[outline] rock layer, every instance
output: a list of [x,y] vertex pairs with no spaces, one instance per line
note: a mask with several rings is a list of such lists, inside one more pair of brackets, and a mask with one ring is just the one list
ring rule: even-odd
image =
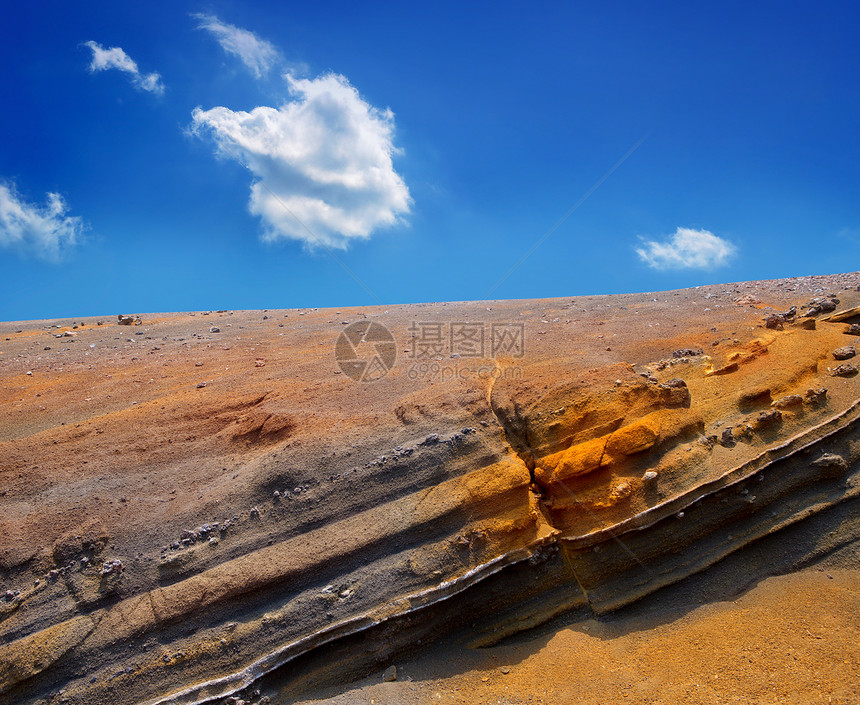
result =
[[[857,501],[860,449],[858,376],[834,376],[834,355],[860,320],[857,274],[710,287],[657,294],[338,311],[218,312],[134,317],[129,328],[113,320],[2,324],[0,454],[2,467],[0,569],[6,597],[0,603],[0,703],[36,703],[56,695],[76,703],[203,703],[247,689],[267,673],[306,669],[279,697],[304,697],[318,685],[385,661],[392,653],[474,617],[474,644],[490,644],[569,609],[606,613],[701,570],[731,553],[838,505]],[[370,383],[350,380],[334,357],[343,323],[373,319],[391,330],[401,358],[382,378]],[[484,348],[452,348],[463,320],[482,332]],[[492,348],[498,330],[521,334],[519,346]],[[449,333],[420,347],[431,324]],[[845,522],[838,539],[856,540],[856,526]],[[774,313],[793,306],[806,318]]]

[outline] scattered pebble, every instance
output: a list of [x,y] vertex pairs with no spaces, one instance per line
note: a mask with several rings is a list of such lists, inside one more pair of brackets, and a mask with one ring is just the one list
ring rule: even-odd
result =
[[678,359],[688,357],[699,356],[703,354],[703,349],[699,348],[699,349],[686,348],[675,350],[672,354],[673,358]]
[[834,376],[848,377],[856,375],[858,373],[858,369],[853,364],[844,363],[839,365],[831,371],[831,375]]
[[124,569],[123,563],[118,558],[104,562],[101,572],[101,576],[107,576],[113,574],[121,574]]
[[395,665],[392,665],[385,669],[382,677],[384,682],[393,682],[397,680],[397,670]]

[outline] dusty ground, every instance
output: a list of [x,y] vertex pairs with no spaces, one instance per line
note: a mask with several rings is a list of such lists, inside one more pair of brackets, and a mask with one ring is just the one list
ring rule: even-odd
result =
[[[0,323],[0,588],[0,643],[0,703],[50,701],[62,688],[70,703],[145,702],[211,677],[231,674],[279,645],[438,584],[554,533],[578,537],[613,526],[700,486],[839,414],[849,413],[860,396],[857,376],[832,376],[834,348],[857,341],[845,323],[765,329],[764,317],[830,294],[840,299],[839,310],[860,305],[860,272],[655,293],[531,301],[477,302],[324,310],[139,314],[139,325],[119,326],[115,315],[75,320]],[[621,628],[608,621],[564,626],[488,650],[468,650],[451,641],[450,651],[401,663],[402,675],[415,679],[354,690],[335,702],[424,702],[453,697],[465,702],[560,702],[627,699],[651,702],[728,701],[736,697],[780,701],[778,682],[814,698],[851,703],[857,678],[857,578],[851,566],[839,565],[829,579],[818,571],[770,579],[733,602],[694,605],[658,624]],[[368,319],[386,325],[396,343],[397,361],[378,382],[355,383],[335,359],[336,340],[349,324]],[[776,426],[756,426],[755,417],[776,400],[822,386],[828,387],[827,403],[787,407]],[[826,474],[785,515],[855,495]],[[451,326],[464,322],[484,332],[482,355],[452,350]],[[521,326],[522,346],[490,354],[492,327]],[[416,356],[416,345],[434,323],[444,334],[427,357]],[[853,468],[860,446],[850,436],[837,449]],[[830,631],[797,632],[791,625],[815,619]],[[683,377],[687,402],[662,383]],[[185,537],[215,521],[231,530]],[[122,573],[100,575],[106,560],[122,561]],[[830,553],[825,534],[813,536],[818,555]],[[673,604],[651,601],[651,609],[668,615]],[[664,538],[655,554],[681,550]],[[854,527],[844,523],[832,533],[851,537]],[[677,349],[703,351],[673,362]],[[602,443],[594,464],[583,450]],[[642,474],[652,468],[660,475],[656,486]],[[731,428],[737,441],[716,442]],[[757,656],[741,671],[745,652]]]

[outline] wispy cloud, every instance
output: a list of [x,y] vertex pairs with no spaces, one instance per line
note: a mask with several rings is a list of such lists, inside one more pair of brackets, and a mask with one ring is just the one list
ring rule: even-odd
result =
[[191,15],[200,22],[197,28],[206,30],[212,34],[226,52],[239,58],[257,79],[265,75],[279,59],[279,53],[271,43],[258,37],[254,33],[223,22],[214,15],[198,14]]
[[736,252],[736,247],[728,241],[715,235],[711,231],[685,228],[677,228],[675,233],[663,241],[643,240],[642,245],[635,250],[642,261],[652,268],[661,270],[676,269],[712,269],[726,264]]
[[300,240],[312,246],[317,244],[345,248],[351,239],[369,237],[376,229],[394,224],[409,211],[410,199],[408,188],[393,168],[392,155],[397,151],[393,144],[394,116],[390,109],[380,110],[367,103],[345,77],[334,73],[311,79],[300,79],[286,75],[292,99],[278,108],[262,106],[247,112],[221,107],[194,110],[192,130],[199,135],[204,129],[210,133],[223,155],[241,159],[257,179],[251,186],[250,211],[261,218],[266,227],[264,239],[273,240],[284,238]]
[[12,184],[0,182],[0,247],[16,250],[22,254],[31,254],[50,261],[59,261],[65,252],[78,243],[85,227],[83,221],[80,217],[66,215],[68,208],[61,196],[56,193],[48,193],[46,204],[42,206],[25,202]]
[[141,73],[135,61],[130,58],[122,48],[118,47],[106,48],[94,41],[88,41],[84,44],[91,49],[94,54],[89,68],[92,73],[112,69],[116,69],[128,74],[132,83],[136,88],[156,94],[163,94],[164,88],[160,75],[156,72],[145,74]]

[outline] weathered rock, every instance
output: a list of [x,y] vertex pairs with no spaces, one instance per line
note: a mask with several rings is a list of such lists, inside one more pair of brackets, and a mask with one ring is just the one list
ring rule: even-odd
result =
[[852,358],[856,355],[856,349],[852,346],[845,346],[838,348],[833,351],[833,357],[837,360],[844,360]]
[[771,409],[769,410],[761,411],[757,416],[755,422],[756,426],[760,428],[764,428],[772,426],[782,420],[782,413],[777,409]]
[[782,316],[775,314],[770,314],[765,320],[765,324],[766,328],[780,331],[784,329],[784,320]]
[[688,357],[699,356],[703,354],[703,349],[699,348],[683,348],[672,351],[672,358],[678,359]]
[[117,318],[118,318],[118,325],[130,326],[134,324],[134,317],[129,315],[125,315],[119,314]]
[[858,369],[853,365],[848,363],[844,363],[839,365],[831,371],[831,376],[850,377],[855,375],[858,373]]
[[747,294],[742,296],[735,299],[734,303],[741,306],[746,305],[755,305],[761,303],[760,299],[750,294]]
[[121,560],[117,559],[113,559],[105,562],[102,567],[101,574],[102,576],[117,575],[121,574],[124,570],[124,566]]
[[823,471],[823,475],[827,477],[838,477],[844,474],[848,467],[846,460],[841,455],[830,453],[825,453],[812,463],[813,466]]
[[662,383],[663,386],[669,388],[686,388],[687,386],[686,382],[680,378],[672,378]]
[[799,405],[802,405],[804,398],[797,394],[793,395],[788,395],[772,402],[771,406],[777,409],[785,409]]
[[383,682],[393,682],[397,680],[397,669],[395,665],[390,665],[383,673],[382,678]]

